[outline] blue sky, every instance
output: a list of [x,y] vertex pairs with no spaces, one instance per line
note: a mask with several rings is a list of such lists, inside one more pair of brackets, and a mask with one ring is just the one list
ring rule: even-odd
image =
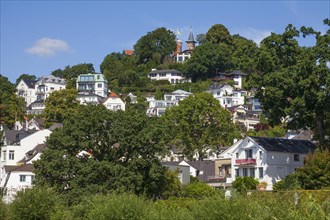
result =
[[[125,49],[131,49],[140,37],[157,28],[162,27],[176,31],[177,29],[182,33],[179,37],[182,41],[186,41],[191,27],[195,36],[207,32],[210,27],[215,24],[223,24],[228,28],[231,34],[238,34],[258,42],[271,33],[282,33],[288,24],[292,24],[298,28],[302,26],[310,26],[324,34],[327,28],[323,24],[323,19],[330,17],[330,1],[207,1],[88,1],[18,1],[0,0],[1,7],[0,14],[0,34],[1,47],[0,62],[0,73],[13,82],[23,73],[33,74],[38,77],[48,75],[54,70],[82,63],[92,63],[97,72],[105,56],[112,52],[121,52]],[[311,39],[299,41],[303,45],[308,46],[314,44]]]

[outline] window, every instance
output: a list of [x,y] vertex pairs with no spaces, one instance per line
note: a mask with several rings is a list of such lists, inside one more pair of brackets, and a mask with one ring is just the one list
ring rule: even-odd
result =
[[299,161],[299,154],[294,154],[294,161]]
[[26,175],[20,175],[20,182],[26,182]]
[[102,88],[102,84],[100,83],[97,84],[98,88]]
[[263,157],[263,152],[261,151],[259,151],[259,158],[262,159]]
[[6,161],[6,150],[4,150],[3,153],[3,159],[1,160]]
[[236,177],[239,177],[239,169],[235,169],[235,173]]
[[250,150],[245,150],[246,159],[251,158],[252,158],[252,153],[253,153],[252,149],[248,149]]
[[259,179],[263,178],[264,174],[263,171],[263,167],[259,167],[258,170],[259,168]]
[[239,158],[239,153],[236,153],[236,158]]
[[14,160],[14,150],[10,150],[9,153],[9,160]]
[[243,168],[243,174],[244,178],[246,176],[248,176],[248,168]]
[[159,77],[166,77],[166,73],[159,73]]
[[100,79],[100,75],[97,75],[97,79]]
[[251,177],[255,177],[255,169],[254,168],[250,168],[250,175]]

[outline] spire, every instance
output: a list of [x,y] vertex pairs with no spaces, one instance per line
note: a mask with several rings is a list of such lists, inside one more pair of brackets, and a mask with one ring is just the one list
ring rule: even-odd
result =
[[188,39],[187,43],[188,42],[195,42],[194,39],[193,33],[191,29]]

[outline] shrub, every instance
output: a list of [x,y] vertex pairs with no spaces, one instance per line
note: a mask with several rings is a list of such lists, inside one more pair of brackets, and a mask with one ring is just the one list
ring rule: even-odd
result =
[[255,179],[252,177],[237,177],[233,183],[232,184],[233,187],[239,192],[243,194],[245,194],[247,190],[255,190],[259,182],[259,181]]
[[50,190],[42,188],[35,188],[31,189],[26,189],[23,191],[19,191],[16,196],[14,201],[10,206],[10,210],[12,219],[16,219],[19,220],[23,219],[27,220],[31,219],[36,220],[46,220],[50,219],[51,214],[53,213],[60,204],[58,197],[55,193]]
[[205,183],[199,182],[192,182],[194,183],[187,184],[183,189],[183,196],[191,198],[203,198],[215,195],[218,192],[214,188],[210,186]]

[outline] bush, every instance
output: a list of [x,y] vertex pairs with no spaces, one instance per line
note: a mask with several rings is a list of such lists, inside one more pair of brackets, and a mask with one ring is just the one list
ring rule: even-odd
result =
[[50,219],[51,214],[57,209],[60,204],[58,197],[55,193],[49,190],[42,188],[34,188],[32,189],[26,189],[23,191],[19,191],[16,196],[14,201],[10,206],[10,213],[12,218],[10,219],[15,219],[19,220],[23,219],[27,220],[31,219],[32,220],[46,220]]
[[188,184],[185,187],[184,185],[183,191],[182,193],[184,197],[195,198],[203,198],[212,196],[216,194],[217,192],[217,190],[210,186],[205,183],[201,182],[195,182]]
[[232,184],[233,188],[234,188],[239,192],[243,194],[246,194],[246,191],[249,190],[256,190],[257,186],[259,182],[259,181],[255,179],[252,177],[237,177],[233,183]]

